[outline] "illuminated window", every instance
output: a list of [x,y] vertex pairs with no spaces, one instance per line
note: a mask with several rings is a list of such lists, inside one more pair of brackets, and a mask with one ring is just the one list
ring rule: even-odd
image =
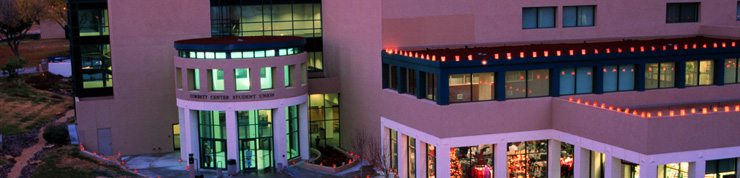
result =
[[737,58],[727,58],[729,59],[725,59],[724,67],[725,65],[724,74],[724,82],[725,84],[738,83],[740,78],[740,71],[737,69],[740,69],[740,65],[738,65],[738,61],[739,62]]
[[293,85],[292,78],[293,71],[295,67],[295,65],[284,65],[284,86],[286,87],[290,87]]
[[679,163],[670,163],[665,165],[664,168],[664,178],[688,178],[689,167],[689,163],[687,162],[681,162]]
[[262,90],[266,90],[273,89],[273,67],[262,67],[264,68],[260,68],[260,87]]
[[685,82],[686,86],[690,86],[709,85],[713,84],[713,60],[702,60],[700,61],[686,61],[686,71]]
[[109,28],[108,13],[107,9],[80,9],[78,12],[79,36],[102,36],[109,35]]
[[407,157],[408,178],[416,178],[416,139],[415,139],[411,137],[407,137]]
[[195,91],[200,90],[200,76],[199,69],[188,69],[188,72],[189,90]]
[[235,87],[237,91],[246,91],[250,90],[250,86],[249,69],[247,68],[236,68],[238,69],[234,69],[235,81],[236,82]]
[[226,169],[226,157],[227,149],[226,142],[227,138],[226,129],[226,121],[225,112],[221,111],[198,111],[198,126],[200,157],[200,167],[205,168],[217,168]]
[[493,144],[484,144],[476,146],[464,147],[451,148],[450,161],[450,169],[451,177],[469,177],[492,178],[494,173],[493,168],[494,164],[493,163],[494,157]]
[[535,141],[519,142],[509,143],[507,147],[507,158],[508,173],[509,177],[547,177],[548,153],[548,140],[543,140],[541,141]]
[[106,44],[99,45],[80,45],[80,50],[81,74],[82,86],[84,89],[99,88],[109,88],[113,86],[112,74],[111,57],[111,50],[110,45]]
[[427,171],[426,169],[427,175],[427,177],[432,178],[436,178],[436,147],[430,144],[426,144],[426,165]]
[[675,67],[673,62],[666,62],[662,63],[650,63],[646,64],[645,77],[645,88],[647,89],[666,88],[670,88],[674,87],[675,79]]
[[212,69],[210,70],[211,76],[211,87],[212,91],[223,91],[224,89],[224,71],[219,69]]
[[731,158],[730,159],[714,160],[706,161],[705,178],[723,178],[734,177],[736,176],[737,162],[735,158]]
[[[324,147],[327,146],[340,146],[340,140],[341,136],[340,127],[340,98],[338,93],[334,93],[330,94],[313,94],[309,95],[309,109],[308,113],[309,117],[309,133],[311,145]],[[316,142],[318,138],[318,143]]]
[[540,70],[516,71],[507,71],[505,75],[506,99],[517,98],[534,97],[545,96],[549,95],[549,69],[542,69]]
[[605,176],[605,155],[602,153],[594,151],[591,151],[590,153],[589,166],[590,178],[604,178]]
[[290,106],[286,108],[286,129],[287,155],[288,159],[292,159],[300,157],[299,127],[299,105],[294,106]]
[[450,103],[465,102],[471,101],[471,74],[453,74],[449,76],[449,93],[450,91],[449,100]]
[[323,58],[323,53],[320,51],[316,52],[309,52],[307,53],[308,61],[308,70],[312,72],[317,71],[323,71],[324,67]]
[[389,149],[390,157],[390,166],[391,172],[394,172],[398,170],[398,132],[394,130],[390,129],[389,128],[390,132],[389,135],[390,145]]
[[173,135],[173,149],[176,150],[180,150],[180,136],[181,132],[180,129],[180,125],[178,124],[174,124],[172,125]]
[[321,8],[321,3],[272,4],[268,2],[259,5],[255,5],[251,2],[244,1],[232,2],[228,2],[221,0],[216,0],[212,2],[211,11],[211,27],[213,36],[290,36],[313,37],[322,37]]
[[573,178],[574,176],[574,147],[572,144],[564,143],[566,142],[561,142],[561,146],[560,167],[560,177],[563,178]]

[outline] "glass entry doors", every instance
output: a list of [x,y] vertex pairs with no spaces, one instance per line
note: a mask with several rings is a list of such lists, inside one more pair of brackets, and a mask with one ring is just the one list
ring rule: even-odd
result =
[[198,123],[200,155],[200,165],[202,168],[221,169],[225,169],[227,148],[226,143],[225,112],[221,111],[198,111]]
[[241,169],[247,172],[253,171],[260,172],[268,171],[272,170],[274,164],[273,145],[272,110],[259,110],[241,111],[237,112],[237,119],[239,139],[239,156]]

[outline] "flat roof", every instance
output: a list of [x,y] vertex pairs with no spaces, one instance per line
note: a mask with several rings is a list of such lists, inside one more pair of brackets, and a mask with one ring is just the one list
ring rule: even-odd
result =
[[302,47],[306,44],[306,39],[301,37],[291,36],[252,36],[250,37],[215,37],[179,40],[174,42],[174,45],[177,50],[209,51],[234,51],[253,50],[277,48]]
[[528,59],[541,59],[574,56],[605,55],[652,53],[709,49],[737,48],[738,40],[713,38],[697,36],[699,37],[643,40],[628,40],[605,42],[595,42],[573,43],[521,45],[462,48],[448,49],[450,48],[438,49],[406,50],[398,49],[384,49],[384,56],[395,56],[418,59],[428,61],[442,63],[449,62],[474,63],[486,65],[492,62]]

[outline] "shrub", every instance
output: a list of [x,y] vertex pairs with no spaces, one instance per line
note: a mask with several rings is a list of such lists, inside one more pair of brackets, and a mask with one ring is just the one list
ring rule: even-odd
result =
[[44,131],[43,137],[47,142],[47,143],[59,145],[64,145],[69,144],[70,140],[68,133],[67,126],[64,124],[54,124],[56,125],[51,125],[46,127]]
[[15,77],[18,75],[17,70],[22,68],[26,65],[26,61],[20,58],[13,57],[8,60],[8,62],[2,68],[2,70],[3,72],[8,74],[11,78]]

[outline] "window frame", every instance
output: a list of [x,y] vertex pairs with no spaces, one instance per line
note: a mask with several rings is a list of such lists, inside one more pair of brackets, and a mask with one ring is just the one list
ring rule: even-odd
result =
[[[557,20],[556,22],[557,16],[557,6],[542,6],[540,7],[523,7],[522,10],[522,29],[543,29],[556,28],[557,26]],[[553,10],[552,17],[552,21],[553,25],[551,26],[543,27],[545,26],[540,26],[540,14],[541,9],[545,9],[546,8],[552,8]],[[534,18],[535,23],[535,27],[526,27],[524,22],[526,21],[525,16],[525,10],[527,10],[528,9],[534,9],[535,11],[535,20]]]
[[[676,70],[676,62],[659,62],[645,63],[645,70],[642,72],[645,73],[644,80],[643,82],[645,86],[644,89],[647,90],[659,89],[676,88],[676,82],[677,84],[675,68]],[[673,80],[673,84],[669,87],[665,86],[662,86],[662,83],[661,78],[663,74],[662,70],[661,70],[664,64],[669,64],[667,63],[671,63],[673,76],[672,75]],[[648,88],[646,82],[647,84],[647,73],[650,70],[648,65],[650,65],[651,64],[658,64],[658,68],[657,78],[655,79],[657,83],[655,88]]]
[[[701,14],[700,16],[701,10],[701,3],[699,2],[671,2],[666,4],[666,22],[667,24],[678,23],[696,23],[700,22]],[[694,21],[682,18],[686,15],[682,12],[684,8],[688,8],[688,6],[693,6],[691,5],[696,5],[696,12],[695,10],[696,16]],[[671,8],[671,5],[676,5],[678,9],[678,15],[677,19],[673,21],[669,18],[671,14],[669,9]]]
[[[596,26],[596,5],[578,5],[576,6],[563,6],[562,19],[562,24],[563,28],[584,27],[592,27]],[[591,25],[585,25],[581,24],[580,16],[581,11],[579,10],[582,8],[586,8],[588,7],[592,8],[591,19]],[[576,13],[575,18],[575,25],[571,26],[570,25],[566,25],[566,18],[565,14],[566,12],[566,8],[575,8]]]

